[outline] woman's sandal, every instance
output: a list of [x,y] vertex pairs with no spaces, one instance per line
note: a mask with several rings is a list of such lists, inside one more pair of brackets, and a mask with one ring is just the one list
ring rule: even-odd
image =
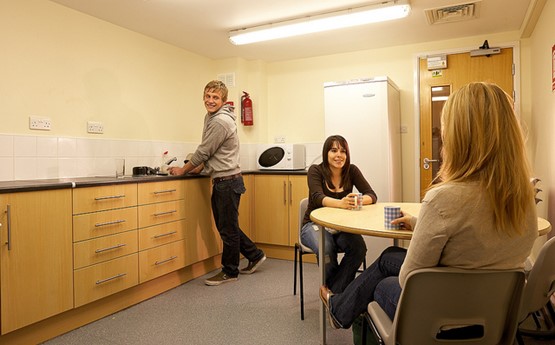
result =
[[324,285],[323,284],[320,288],[320,293],[319,291],[320,298],[322,301],[327,311],[329,322],[333,329],[338,329],[342,328],[340,324],[338,324],[331,314],[329,306],[329,301],[330,297],[334,294]]

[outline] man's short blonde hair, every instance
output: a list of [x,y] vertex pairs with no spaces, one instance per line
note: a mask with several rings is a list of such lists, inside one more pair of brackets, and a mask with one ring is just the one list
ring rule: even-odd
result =
[[222,82],[218,80],[212,80],[205,86],[203,94],[203,98],[206,92],[217,92],[221,95],[223,102],[227,101],[228,94],[228,90],[225,84]]

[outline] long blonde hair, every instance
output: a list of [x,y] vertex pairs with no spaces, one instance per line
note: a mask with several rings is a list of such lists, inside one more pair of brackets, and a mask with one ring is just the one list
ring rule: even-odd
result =
[[442,113],[442,119],[443,163],[438,173],[441,183],[477,180],[487,192],[494,212],[496,228],[508,233],[523,233],[525,216],[533,204],[533,188],[530,182],[530,168],[526,153],[524,136],[512,105],[511,98],[497,85],[488,83],[478,82],[469,84],[454,92],[445,103]]

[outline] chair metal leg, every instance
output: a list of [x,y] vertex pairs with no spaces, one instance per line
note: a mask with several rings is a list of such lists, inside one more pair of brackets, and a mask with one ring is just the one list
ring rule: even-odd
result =
[[525,345],[523,340],[522,336],[518,330],[517,328],[516,338],[515,336],[518,345]]
[[302,255],[303,256],[302,248],[299,253],[299,273],[300,293],[300,298],[301,316],[301,320],[304,320],[304,292],[303,273]]
[[363,314],[361,326],[361,343],[362,345],[366,345],[367,341],[367,323],[366,316]]
[[[551,302],[547,301],[549,302],[544,307],[530,315],[534,322],[536,327],[535,329],[518,328],[517,333],[517,339],[518,341],[518,336],[522,337],[522,335],[535,338],[542,338],[551,339],[555,338],[555,323],[551,315],[553,313],[552,309]],[[524,343],[518,343],[521,345]]]
[[379,345],[385,345],[385,343],[383,339],[379,333],[376,326],[372,320],[368,312],[365,312],[364,315],[364,319],[365,317],[366,321]]
[[360,269],[357,270],[357,273],[361,273],[365,270],[366,270],[367,267],[366,262],[366,256],[363,261],[363,268],[362,270]]
[[296,243],[294,247],[294,279],[293,294],[296,295],[297,276],[297,256],[299,251],[299,247],[297,243]]

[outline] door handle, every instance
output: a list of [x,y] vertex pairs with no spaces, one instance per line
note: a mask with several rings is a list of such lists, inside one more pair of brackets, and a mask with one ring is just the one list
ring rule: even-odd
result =
[[427,170],[430,168],[430,163],[437,163],[440,161],[437,159],[430,159],[426,157],[423,160],[423,167],[426,171]]

